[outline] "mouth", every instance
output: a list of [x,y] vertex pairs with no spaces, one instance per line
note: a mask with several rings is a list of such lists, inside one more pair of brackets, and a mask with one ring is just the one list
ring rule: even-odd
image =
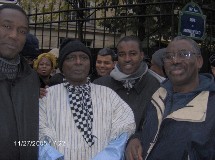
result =
[[73,72],[77,74],[79,74],[83,73],[83,70],[74,70]]
[[184,70],[183,68],[174,68],[176,69],[172,69],[170,73],[173,75],[179,75],[183,74]]
[[125,63],[124,68],[129,69],[133,67],[133,65],[131,64],[126,64]]
[[102,73],[106,72],[106,70],[98,70]]
[[15,50],[16,48],[17,50],[17,46],[12,44],[6,44],[7,48]]

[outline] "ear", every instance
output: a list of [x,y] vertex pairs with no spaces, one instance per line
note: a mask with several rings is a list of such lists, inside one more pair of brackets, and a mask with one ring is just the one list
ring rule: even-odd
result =
[[141,60],[145,59],[144,58],[144,52],[142,51],[140,52],[141,56]]
[[201,55],[199,56],[197,56],[197,65],[198,69],[201,69],[203,64],[203,59]]

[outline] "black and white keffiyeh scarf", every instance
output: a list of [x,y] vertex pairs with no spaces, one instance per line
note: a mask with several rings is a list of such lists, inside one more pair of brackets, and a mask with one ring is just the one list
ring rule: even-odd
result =
[[65,78],[64,80],[64,85],[68,91],[70,104],[71,105],[71,109],[74,119],[75,123],[77,127],[81,132],[83,137],[89,146],[92,146],[94,143],[94,135],[92,135],[92,129],[93,117],[92,102],[90,94],[91,93],[90,82],[88,79],[87,83],[79,86],[74,86],[69,83]]

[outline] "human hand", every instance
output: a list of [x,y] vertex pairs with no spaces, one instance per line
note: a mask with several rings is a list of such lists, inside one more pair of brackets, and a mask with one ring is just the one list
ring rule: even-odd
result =
[[46,97],[47,92],[46,88],[40,88],[40,96],[38,97],[43,98],[45,95]]
[[125,152],[126,156],[126,160],[143,160],[142,155],[142,147],[139,139],[135,138],[136,139],[131,139],[128,144],[126,148],[126,154]]

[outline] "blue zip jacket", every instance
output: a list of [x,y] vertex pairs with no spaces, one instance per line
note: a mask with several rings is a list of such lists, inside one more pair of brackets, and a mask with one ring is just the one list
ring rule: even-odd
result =
[[200,74],[199,77],[200,81],[200,85],[193,92],[187,93],[173,93],[172,86],[169,80],[165,81],[159,89],[153,94],[151,102],[147,109],[147,113],[145,122],[143,126],[142,131],[139,138],[141,141],[143,149],[143,158],[151,160],[210,160],[215,159],[215,88],[214,77],[209,74]]

